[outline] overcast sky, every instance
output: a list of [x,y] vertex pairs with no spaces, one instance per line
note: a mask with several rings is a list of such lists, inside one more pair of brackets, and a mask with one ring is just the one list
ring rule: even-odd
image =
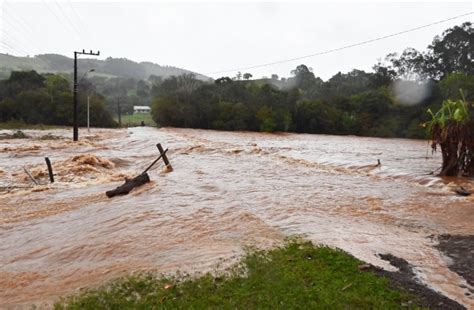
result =
[[[473,11],[473,2],[399,2],[395,3],[377,2],[257,2],[206,2],[200,1],[174,2],[104,1],[100,2],[59,0],[55,1],[1,1],[0,26],[0,52],[23,56],[47,53],[55,53],[72,57],[74,50],[100,50],[100,59],[111,57],[124,57],[136,61],[149,61],[164,65],[170,65],[205,74],[212,77],[234,76],[237,71],[218,73],[213,72],[251,66],[308,55],[376,38],[442,20]],[[400,52],[409,46],[423,51],[431,42],[433,37],[448,28],[473,19],[471,15],[399,36],[325,55],[270,66],[240,71],[252,73],[254,77],[269,76],[274,73],[280,76],[290,76],[290,71],[302,62],[313,69],[315,74],[326,80],[339,71],[346,72],[355,68],[370,71],[376,61],[391,52]]]

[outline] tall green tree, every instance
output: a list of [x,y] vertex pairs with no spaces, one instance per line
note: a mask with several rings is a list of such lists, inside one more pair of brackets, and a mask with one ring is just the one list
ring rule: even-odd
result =
[[442,36],[436,36],[431,44],[428,48],[427,70],[433,78],[441,79],[451,73],[461,72],[470,75],[474,75],[473,55],[474,47],[474,30],[471,22],[467,22],[459,26],[455,26],[444,31]]

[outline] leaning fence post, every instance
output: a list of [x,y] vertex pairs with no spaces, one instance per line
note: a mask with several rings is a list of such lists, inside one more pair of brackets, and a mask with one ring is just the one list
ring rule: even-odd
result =
[[35,179],[27,169],[28,168],[24,167],[23,168],[25,172],[29,177],[35,184],[36,185],[38,185],[38,183]]
[[161,155],[162,153],[163,155],[162,157],[166,167],[170,172],[172,169],[172,167],[160,143],[159,143],[156,145]]
[[48,157],[45,157],[46,165],[47,163],[48,171],[51,184],[52,183],[54,183],[54,177],[51,163]]
[[157,144],[157,147],[160,152],[159,157],[154,160],[141,174],[136,177],[132,179],[125,178],[125,183],[115,189],[106,192],[107,197],[111,198],[117,195],[123,195],[127,194],[136,187],[140,186],[150,181],[149,175],[147,173],[162,157],[167,168],[171,170],[171,166],[166,156],[167,149],[163,150],[161,144]]

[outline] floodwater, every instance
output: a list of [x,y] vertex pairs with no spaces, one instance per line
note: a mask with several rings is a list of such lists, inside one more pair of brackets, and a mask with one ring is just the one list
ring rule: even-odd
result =
[[[315,242],[340,248],[369,263],[393,270],[392,266],[378,257],[378,253],[389,253],[405,259],[415,266],[420,280],[468,307],[474,307],[474,300],[465,294],[471,286],[447,268],[448,261],[433,247],[439,234],[474,234],[474,198],[454,195],[453,190],[458,184],[474,191],[474,181],[455,179],[441,179],[430,174],[440,166],[440,154],[432,154],[427,141],[299,134],[272,134],[165,128],[133,128],[116,130],[81,130],[81,142],[70,141],[70,130],[24,131],[31,139],[0,140],[0,307],[48,307],[59,296],[76,292],[79,288],[101,284],[110,279],[139,271],[173,272],[177,270],[205,272],[235,261],[246,247],[268,247],[280,244],[286,236],[301,235]],[[152,181],[127,195],[108,199],[104,192],[121,184],[124,178],[139,174],[158,154],[155,144],[159,142],[166,148],[174,171],[165,171],[163,164],[149,172]],[[49,185],[44,156],[51,158],[57,181]],[[23,167],[39,180],[40,184],[33,186]],[[58,138],[53,140],[39,139],[47,133]]]

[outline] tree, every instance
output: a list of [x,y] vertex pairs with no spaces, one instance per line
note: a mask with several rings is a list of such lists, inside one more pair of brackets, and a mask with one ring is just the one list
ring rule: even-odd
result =
[[[29,124],[37,124],[68,125],[72,124],[72,93],[69,81],[62,76],[53,74],[40,75],[34,71],[26,72],[13,72],[7,81],[0,81],[0,88],[7,97],[0,101],[0,121],[8,121],[12,119],[17,119]],[[99,104],[93,104],[93,113],[99,118],[96,123],[99,126],[109,127],[116,125],[105,108],[105,107],[102,100]],[[86,103],[85,96],[79,95],[79,102],[80,118],[81,124],[85,124],[85,107]]]
[[141,98],[146,99],[149,97],[150,93],[150,88],[147,83],[143,80],[139,80],[137,83],[136,90],[136,95]]
[[308,68],[306,65],[302,64],[298,66],[293,70],[291,72],[295,77],[296,87],[297,87],[303,90],[309,90],[316,80],[314,73],[312,72],[312,68]]
[[63,77],[59,75],[50,74],[46,76],[45,86],[49,95],[53,97],[57,96],[61,93],[70,91],[71,88],[68,80],[67,80]]
[[161,97],[170,96],[174,94],[178,89],[178,80],[176,76],[172,76],[157,84],[154,84],[151,90],[151,93],[153,97]]
[[35,71],[12,71],[9,78],[3,83],[5,84],[4,89],[2,92],[1,97],[13,97],[18,94],[22,91],[27,90],[33,90],[41,88],[45,86],[45,78],[39,74]]
[[272,74],[271,77],[272,80],[278,80],[279,76],[276,74]]
[[197,79],[196,78],[195,74],[191,73],[187,73],[185,74],[180,75],[177,77],[177,81],[178,91],[187,95],[189,95],[195,90],[202,84],[202,81],[201,81]]
[[463,89],[463,94],[468,101],[474,101],[474,75],[468,75],[459,71],[458,73],[452,73],[447,75],[440,81],[439,85],[443,93],[443,97],[447,99],[449,98],[455,100],[462,99],[461,92],[458,90]]
[[336,127],[339,123],[341,111],[320,100],[302,100],[297,104],[296,123],[296,128],[298,132],[321,133],[336,133],[337,129]]
[[396,77],[396,72],[393,68],[392,66],[388,66],[384,65],[380,60],[379,62],[371,68],[374,70],[374,74],[371,77],[371,81],[372,87],[377,88],[383,86],[389,86]]
[[393,69],[397,71],[397,76],[406,79],[414,80],[421,79],[429,79],[440,80],[450,73],[461,72],[471,75],[474,74],[474,67],[472,64],[472,51],[474,48],[474,31],[470,22],[466,22],[460,26],[456,26],[443,32],[442,36],[436,36],[430,46],[429,44],[427,53],[422,53],[412,48],[408,48],[399,56],[395,53],[387,55],[386,59],[392,63]]
[[418,80],[426,77],[426,59],[425,55],[413,48],[406,48],[403,52],[399,57],[396,53],[390,54],[386,58],[391,62],[393,67],[396,72],[398,77],[408,80]]
[[237,72],[236,77],[237,80],[241,80],[242,76],[242,74],[239,70],[239,72]]
[[0,122],[4,122],[8,121],[12,119],[19,119],[20,115],[17,110],[14,100],[11,98],[6,98],[1,101],[0,102]]
[[248,73],[244,73],[243,76],[243,78],[246,80],[250,80],[248,79],[252,78],[252,74]]
[[444,101],[440,110],[435,114],[430,110],[428,110],[432,118],[426,125],[432,141],[432,148],[436,151],[438,144],[441,148],[442,158],[441,176],[474,176],[474,120],[470,119],[473,110],[473,106],[464,99],[454,101],[449,99]]
[[215,84],[228,84],[232,83],[232,79],[228,77],[222,77],[220,78],[216,80],[215,79]]
[[474,74],[473,58],[474,42],[474,30],[470,22],[466,22],[459,26],[455,26],[443,32],[442,37],[436,36],[429,48],[427,63],[427,70],[431,77],[440,79],[451,73],[460,72],[470,75]]
[[[105,101],[106,101],[105,97],[99,94],[94,94],[89,97],[90,107],[90,125],[94,127],[115,127],[118,125],[113,119],[110,113],[106,109]],[[86,126],[87,122],[87,97],[82,95],[80,99],[79,114],[79,121],[81,126]]]
[[274,111],[273,111],[271,107],[264,105],[258,111],[256,115],[256,116],[260,123],[260,131],[268,132],[272,132],[275,131],[277,126],[275,120],[276,115]]
[[[326,83],[320,83],[324,100],[333,99],[339,97],[347,97],[355,94],[364,92],[373,89],[372,84],[372,74],[359,70],[354,69],[354,70],[344,74],[340,72],[335,75],[329,79]],[[314,85],[316,85],[318,81],[316,79]]]

